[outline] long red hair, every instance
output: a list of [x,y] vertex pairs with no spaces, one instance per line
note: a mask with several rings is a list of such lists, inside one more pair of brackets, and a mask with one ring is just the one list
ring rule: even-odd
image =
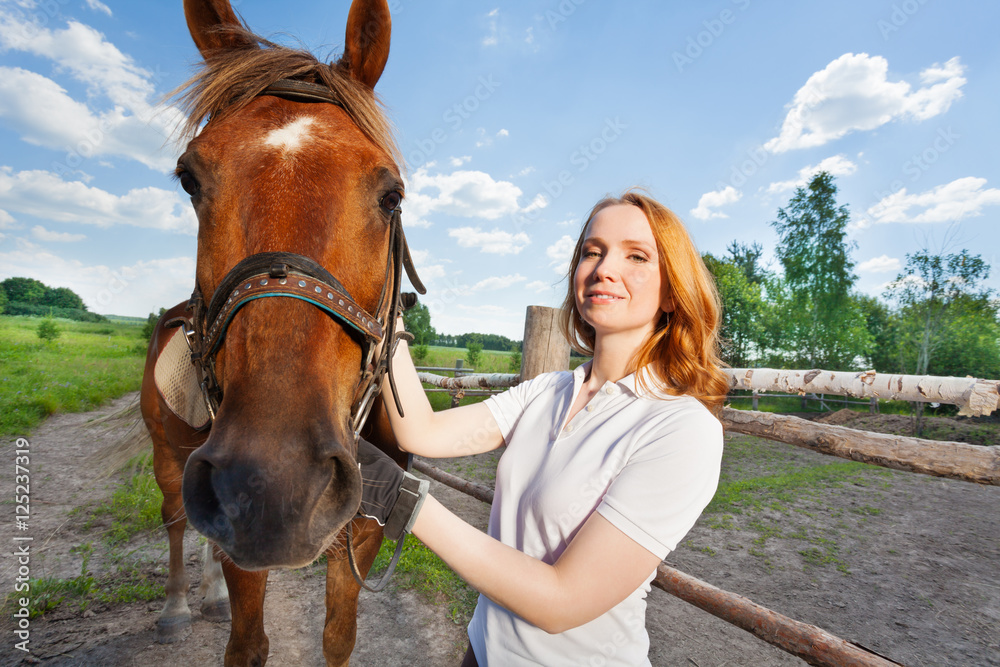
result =
[[593,356],[595,330],[580,317],[575,298],[573,276],[581,257],[581,251],[589,223],[600,210],[615,205],[634,205],[644,213],[656,242],[661,274],[673,304],[673,312],[661,314],[653,333],[640,347],[635,357],[634,370],[647,368],[653,373],[638,373],[637,381],[644,389],[674,395],[689,395],[697,399],[718,416],[730,386],[721,368],[718,332],[721,320],[721,304],[713,279],[680,219],[670,210],[647,195],[633,189],[627,191],[620,197],[608,197],[598,202],[590,212],[576,244],[570,266],[567,294],[560,315],[562,329],[572,347],[582,354]]

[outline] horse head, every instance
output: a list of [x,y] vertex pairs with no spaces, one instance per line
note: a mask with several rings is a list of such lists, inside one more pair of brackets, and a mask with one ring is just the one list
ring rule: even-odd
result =
[[256,37],[239,21],[228,0],[184,0],[185,16],[204,63],[184,95],[192,138],[179,160],[175,176],[190,197],[199,221],[194,317],[206,330],[188,332],[217,404],[209,438],[189,458],[184,470],[183,499],[189,522],[223,549],[243,569],[304,566],[322,553],[356,512],[360,499],[354,415],[361,379],[371,376],[371,355],[398,295],[398,272],[389,271],[394,249],[405,248],[397,210],[404,191],[394,143],[373,91],[388,57],[390,22],[386,0],[355,0],[350,10],[343,58],[325,65],[307,53],[278,46]]

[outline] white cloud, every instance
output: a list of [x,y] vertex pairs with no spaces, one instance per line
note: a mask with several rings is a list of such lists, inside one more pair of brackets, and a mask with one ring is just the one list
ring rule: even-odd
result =
[[517,176],[524,176],[534,172],[536,168],[532,166],[528,166],[524,168],[519,172],[518,172]]
[[498,19],[499,9],[495,8],[487,14],[488,22],[488,34],[483,38],[481,42],[483,46],[496,46],[499,41]]
[[36,225],[31,231],[33,237],[41,241],[50,242],[77,242],[86,239],[86,236],[82,234],[74,234],[66,232],[57,232],[49,230],[40,225]]
[[459,167],[471,161],[471,156],[461,156],[457,157],[451,157],[449,160],[449,164],[454,167]]
[[444,265],[440,263],[433,263],[430,257],[430,252],[426,250],[411,250],[411,256],[418,275],[422,281],[426,283],[445,276],[446,273]]
[[825,171],[834,176],[847,176],[852,174],[857,170],[857,165],[841,154],[826,158],[816,165],[808,166],[800,169],[796,178],[790,180],[772,183],[767,187],[767,193],[772,194],[786,192],[799,187],[804,187],[817,172]]
[[[983,207],[1000,205],[1000,189],[995,188],[983,189],[987,182],[985,178],[964,177],[919,194],[909,194],[905,188],[884,198],[866,211],[874,223],[927,223],[952,222],[981,215]],[[920,209],[912,214],[911,209]]]
[[502,129],[497,132],[497,136],[500,137],[508,137],[510,132],[506,129]]
[[901,266],[899,258],[892,258],[884,254],[870,259],[859,264],[857,268],[860,273],[882,273],[895,272],[899,270]]
[[477,248],[482,252],[490,254],[519,254],[530,242],[529,237],[523,231],[514,234],[495,228],[490,231],[483,231],[478,227],[461,227],[448,230],[448,235],[457,240],[459,246],[469,248]]
[[86,0],[86,4],[90,9],[104,13],[108,16],[112,16],[112,12],[110,8],[99,0]]
[[[511,182],[494,180],[489,174],[481,171],[461,170],[446,174],[429,174],[427,167],[420,167],[413,175],[407,186],[407,193],[404,208],[407,214],[421,221],[434,213],[443,213],[452,216],[493,220],[520,212],[518,199],[523,192]],[[543,208],[536,198],[528,207]]]
[[525,285],[525,289],[539,293],[545,292],[554,289],[555,284],[539,280],[529,282]]
[[946,112],[952,103],[962,96],[962,87],[966,82],[963,66],[956,55],[943,65],[935,64],[921,72],[920,79],[924,87],[915,89],[906,81],[888,81],[888,62],[881,56],[847,53],[828,64],[826,68],[813,74],[794,96],[779,135],[766,143],[764,148],[775,153],[796,149],[820,146],[853,132],[872,130],[898,119],[923,121]]
[[14,173],[10,167],[3,165],[0,169],[0,208],[55,222],[92,224],[104,227],[121,224],[193,235],[197,232],[197,219],[192,209],[176,192],[152,187],[138,188],[119,196],[77,181],[64,181],[51,172],[35,170]]
[[7,211],[0,209],[0,229],[15,229],[19,227],[14,217],[10,215]]
[[546,254],[550,260],[549,266],[553,268],[554,272],[562,276],[567,275],[574,251],[576,246],[577,240],[565,234],[553,244],[546,248]]
[[87,265],[79,261],[65,259],[25,240],[19,239],[19,247],[11,252],[0,252],[0,278],[19,276],[34,278],[52,286],[68,287],[81,296],[90,310],[97,313],[139,316],[158,311],[160,307],[169,307],[189,298],[194,283],[195,259],[186,257],[141,261],[134,264],[111,267],[103,265]]
[[711,210],[716,208],[737,202],[741,199],[742,193],[732,186],[727,186],[721,190],[708,192],[702,195],[696,208],[691,210],[691,214],[696,218],[702,220],[706,220],[714,218],[726,218],[729,216],[719,211]]
[[470,288],[475,292],[482,291],[489,291],[505,289],[515,284],[526,281],[526,277],[518,274],[503,276],[495,276],[487,278],[478,282]]
[[[161,148],[181,119],[181,112],[173,107],[159,107],[154,104],[156,74],[140,67],[93,28],[71,20],[65,29],[52,30],[7,12],[0,14],[0,49],[21,51],[55,61],[58,73],[66,73],[87,86],[87,103],[75,100],[56,82],[38,73],[15,67],[0,67],[0,117],[30,143],[67,152],[66,163],[97,156],[121,156],[136,160],[156,170],[169,171],[173,162]],[[99,112],[93,108],[106,98],[111,106]]]

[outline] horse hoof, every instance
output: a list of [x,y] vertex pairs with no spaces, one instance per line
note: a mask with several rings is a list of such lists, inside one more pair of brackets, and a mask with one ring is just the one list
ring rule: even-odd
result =
[[203,604],[201,608],[202,617],[206,620],[217,623],[222,622],[229,622],[231,618],[230,604],[228,599],[222,599],[213,602]]
[[178,642],[187,638],[192,633],[190,616],[177,616],[179,617],[166,618],[162,617],[158,619],[156,626],[155,637],[157,643],[166,644]]

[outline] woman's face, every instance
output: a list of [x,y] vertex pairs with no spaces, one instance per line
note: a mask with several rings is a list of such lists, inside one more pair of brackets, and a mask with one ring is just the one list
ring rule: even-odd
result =
[[635,333],[640,341],[653,331],[662,312],[671,310],[666,282],[661,274],[657,247],[649,224],[642,210],[633,205],[614,205],[603,209],[594,216],[586,229],[579,262],[574,273],[574,290],[577,308],[582,318],[594,328],[598,335],[614,333]]

